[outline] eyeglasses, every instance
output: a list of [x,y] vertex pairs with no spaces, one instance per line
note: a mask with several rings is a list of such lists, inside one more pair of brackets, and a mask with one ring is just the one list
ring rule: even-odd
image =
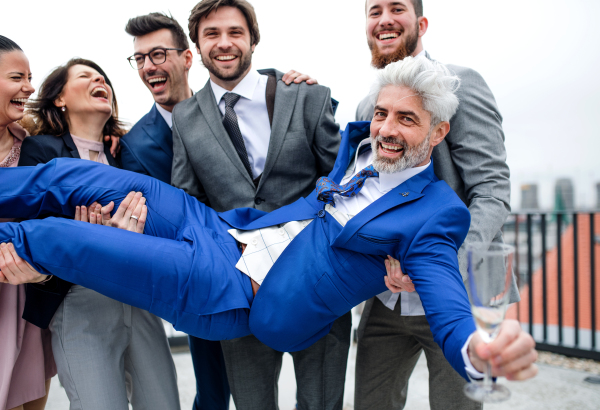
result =
[[127,58],[132,68],[139,70],[144,68],[146,57],[147,56],[154,65],[158,65],[163,64],[166,60],[167,50],[185,51],[184,49],[176,48],[156,48],[148,53],[137,53]]

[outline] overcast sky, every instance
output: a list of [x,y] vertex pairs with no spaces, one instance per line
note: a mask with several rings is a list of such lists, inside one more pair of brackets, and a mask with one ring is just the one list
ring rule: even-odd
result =
[[[595,0],[506,0],[501,2],[476,0],[424,0],[425,12],[430,24],[423,44],[432,57],[442,62],[471,67],[481,73],[494,93],[502,115],[513,188],[512,205],[516,210],[520,204],[520,187],[522,183],[539,182],[541,205],[550,209],[552,203],[555,178],[570,177],[575,181],[577,207],[590,207],[596,204],[596,183],[600,182],[600,135],[596,121],[600,107],[600,78],[598,74],[600,26],[596,23],[600,10],[600,2]],[[156,11],[170,11],[187,32],[187,18],[197,0],[157,1],[104,0],[100,2],[29,0],[26,5],[19,1],[3,2],[0,33],[14,40],[22,47],[29,58],[36,88],[53,68],[75,56],[92,59],[104,69],[113,83],[122,119],[133,124],[151,108],[154,100],[126,59],[133,51],[132,40],[123,30],[128,18]],[[374,75],[365,36],[364,0],[250,0],[256,9],[262,37],[253,58],[253,68],[295,69],[311,75],[332,89],[332,96],[341,102],[336,117],[342,128],[353,119],[357,104],[367,93]],[[209,77],[194,50],[195,59],[190,75],[191,88],[196,91],[203,87]]]

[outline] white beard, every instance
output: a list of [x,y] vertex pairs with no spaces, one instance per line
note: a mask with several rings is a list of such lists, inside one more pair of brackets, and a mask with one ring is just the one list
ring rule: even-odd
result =
[[[385,173],[389,174],[399,172],[407,169],[412,168],[426,160],[429,153],[430,145],[431,129],[426,138],[418,145],[410,148],[404,139],[397,139],[390,137],[384,137],[378,135],[372,139],[373,163],[374,169],[380,173]],[[403,146],[403,155],[398,159],[392,159],[380,156],[378,146],[380,142],[398,144]]]

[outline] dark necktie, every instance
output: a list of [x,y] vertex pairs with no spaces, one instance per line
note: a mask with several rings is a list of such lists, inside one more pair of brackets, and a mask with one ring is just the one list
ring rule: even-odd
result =
[[317,182],[316,187],[318,196],[318,200],[328,204],[334,205],[333,196],[336,194],[347,197],[352,197],[357,195],[364,185],[366,179],[370,177],[378,177],[379,173],[370,165],[359,172],[347,183],[343,185],[338,184],[326,177],[321,177]]
[[223,96],[226,105],[225,114],[223,118],[223,124],[229,135],[239,157],[251,178],[253,178],[253,174],[248,157],[243,137],[240,131],[236,114],[233,108],[240,98],[240,95],[227,92]]

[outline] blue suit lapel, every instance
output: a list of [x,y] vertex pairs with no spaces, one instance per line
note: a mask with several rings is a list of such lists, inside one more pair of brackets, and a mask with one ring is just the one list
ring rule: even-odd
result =
[[164,119],[154,104],[147,117],[143,127],[144,130],[151,139],[171,158],[173,157],[173,147],[172,132]]
[[433,169],[433,163],[426,169],[393,189],[378,200],[374,202],[350,220],[342,230],[334,242],[333,246],[342,246],[348,242],[356,233],[361,228],[367,223],[385,212],[393,208],[406,203],[414,201],[424,196],[422,192],[425,187],[437,179],[434,174]]
[[361,122],[350,122],[342,134],[342,139],[334,167],[328,177],[337,183],[339,183],[343,177],[347,169],[349,164],[353,159],[359,143],[369,136],[370,128],[370,122],[366,121]]

